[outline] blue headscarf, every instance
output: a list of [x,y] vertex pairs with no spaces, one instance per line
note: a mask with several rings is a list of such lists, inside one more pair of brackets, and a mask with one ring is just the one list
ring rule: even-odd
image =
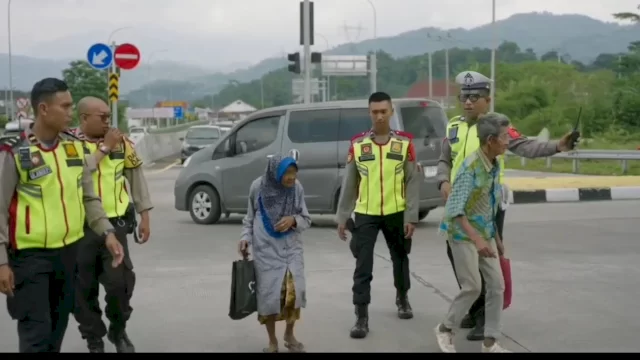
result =
[[295,187],[289,188],[285,187],[282,183],[282,179],[288,168],[291,166],[297,167],[296,161],[291,157],[283,157],[280,155],[275,155],[270,158],[267,166],[265,175],[262,176],[258,199],[258,206],[260,210],[262,221],[265,229],[268,234],[275,238],[281,238],[289,234],[292,230],[285,232],[279,232],[275,230],[275,226],[283,217],[294,215],[296,202],[295,195]]

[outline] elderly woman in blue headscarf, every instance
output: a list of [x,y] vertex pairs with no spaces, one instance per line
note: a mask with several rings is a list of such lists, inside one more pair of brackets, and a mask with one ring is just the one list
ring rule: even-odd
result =
[[303,186],[296,180],[297,164],[293,158],[275,155],[270,158],[265,174],[253,182],[249,190],[249,200],[247,214],[243,221],[243,228],[238,250],[243,257],[248,256],[251,245],[256,274],[257,289],[258,319],[261,324],[265,325],[269,339],[269,345],[263,352],[279,352],[275,326],[277,321],[285,321],[286,327],[283,338],[285,347],[292,352],[304,352],[304,345],[297,340],[294,334],[294,324],[300,317],[300,309],[306,306],[306,288],[304,272],[303,246],[300,234],[311,226],[311,222],[304,198]]

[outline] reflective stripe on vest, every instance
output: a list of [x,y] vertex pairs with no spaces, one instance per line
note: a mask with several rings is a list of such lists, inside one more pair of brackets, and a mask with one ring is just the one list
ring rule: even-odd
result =
[[[107,217],[111,218],[123,216],[126,212],[130,199],[126,189],[125,176],[124,178],[125,158],[124,146],[122,143],[108,155],[104,157],[97,166],[97,170],[93,172],[94,191],[101,199]],[[98,143],[86,141],[86,145],[92,155],[96,152],[99,145]]]
[[16,152],[15,157],[16,166],[20,179],[10,207],[10,236],[13,248],[18,250],[34,248],[45,249],[57,249],[73,243],[84,237],[85,210],[83,200],[82,178],[84,163],[83,147],[81,142],[75,141],[61,141],[54,149],[44,150],[34,145],[29,147],[31,160],[31,169],[23,169],[20,152]]
[[377,216],[388,215],[404,211],[406,207],[404,175],[404,163],[407,159],[410,141],[394,138],[384,145],[375,144],[372,139],[368,137],[353,144],[355,165],[361,177],[359,185],[358,199],[356,203],[355,212],[360,214]]
[[[457,173],[465,158],[467,157],[480,147],[479,140],[477,133],[477,127],[474,125],[470,127],[468,125],[465,121],[460,120],[460,117],[454,117],[449,121],[447,128],[447,135],[451,148],[452,166],[450,179],[453,182]],[[504,156],[499,156],[500,173],[499,180],[502,184],[504,175]],[[455,135],[452,140],[452,135]]]

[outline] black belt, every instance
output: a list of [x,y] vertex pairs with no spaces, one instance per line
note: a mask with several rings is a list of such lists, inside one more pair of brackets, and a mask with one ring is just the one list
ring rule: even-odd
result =
[[137,218],[134,206],[130,203],[124,215],[119,217],[109,219],[110,221],[114,221],[118,227],[126,227],[129,223],[127,234],[133,234],[134,241],[139,244],[142,243],[138,236],[137,228],[138,224]]

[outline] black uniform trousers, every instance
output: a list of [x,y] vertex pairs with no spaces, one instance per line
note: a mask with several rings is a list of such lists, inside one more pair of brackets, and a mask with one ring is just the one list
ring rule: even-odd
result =
[[[483,314],[484,310],[485,302],[485,298],[486,288],[484,279],[481,273],[482,283],[482,289],[481,294],[477,300],[474,303],[468,313],[472,316],[477,316]],[[504,222],[505,216],[505,210],[499,208],[496,215],[496,223],[497,231],[501,239],[504,240],[503,233]],[[460,284],[457,278],[452,252],[449,244],[447,240],[447,255],[450,261],[459,286],[460,288]]]
[[135,284],[135,276],[129,252],[127,239],[128,225],[122,219],[110,219],[116,231],[116,236],[123,246],[124,252],[124,262],[115,268],[111,267],[112,258],[104,243],[105,237],[85,227],[85,236],[79,244],[78,255],[78,267],[76,283],[76,298],[74,316],[79,325],[79,330],[83,338],[94,340],[103,338],[107,333],[107,329],[103,321],[98,297],[99,293],[99,285],[102,284],[105,290],[105,309],[106,317],[110,322],[109,333],[118,334],[124,331],[133,309],[129,306]]
[[365,305],[371,302],[371,283],[373,276],[374,249],[378,233],[382,231],[390,252],[393,269],[394,285],[399,293],[406,293],[410,288],[409,255],[411,248],[411,239],[405,239],[404,228],[404,212],[399,212],[391,215],[376,216],[355,213],[355,226],[350,244],[350,248],[356,260],[356,266],[353,277],[354,283],[352,288],[354,305]]
[[68,324],[69,318],[74,306],[74,288],[78,242],[72,244],[59,249],[41,249],[9,250],[9,264],[14,274],[15,289],[13,297],[7,297],[7,308],[12,319],[17,320],[17,329],[19,341],[19,352],[24,353],[47,352],[60,352],[63,340]]

